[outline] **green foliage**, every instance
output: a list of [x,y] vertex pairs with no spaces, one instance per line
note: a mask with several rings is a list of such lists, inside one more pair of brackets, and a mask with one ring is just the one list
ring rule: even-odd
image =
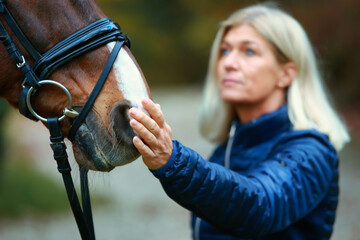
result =
[[[25,156],[18,155],[15,159],[7,159],[3,167],[0,185],[0,218],[19,218],[27,215],[38,216],[71,211],[70,205],[66,193],[65,187],[54,182],[54,180],[42,173],[36,170],[30,163],[31,161]],[[110,200],[105,197],[97,195],[93,195],[91,200],[92,200],[93,205],[98,207],[105,204],[108,204]],[[78,194],[81,192],[77,189]],[[61,178],[60,173],[58,178]]]
[[2,170],[2,175],[0,185],[0,218],[9,217],[19,217],[27,214],[38,215],[44,215],[45,213],[65,211],[69,210],[70,207],[67,199],[65,190],[46,176],[36,171],[30,166],[29,162],[20,157],[20,159],[14,159],[10,162],[7,162]]
[[[1,169],[4,153],[5,147],[5,138],[3,128],[4,124],[3,123],[7,113],[9,109],[9,105],[8,104],[4,99],[0,99],[0,167]],[[1,175],[1,171],[0,169],[0,173]],[[1,177],[0,179],[1,181]]]

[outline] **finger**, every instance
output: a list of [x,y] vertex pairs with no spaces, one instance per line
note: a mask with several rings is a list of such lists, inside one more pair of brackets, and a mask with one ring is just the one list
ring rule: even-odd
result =
[[134,119],[133,118],[130,122],[130,126],[136,131],[146,144],[150,146],[150,147],[154,147],[157,146],[157,138],[145,127]]
[[129,112],[130,116],[132,117],[140,123],[154,135],[157,136],[159,136],[160,132],[160,128],[156,122],[142,111],[139,110],[135,108],[131,108]]
[[155,156],[151,149],[145,144],[143,142],[139,137],[135,136],[133,139],[133,143],[134,145],[143,157],[150,158],[154,157]]
[[162,128],[164,125],[165,121],[164,116],[161,110],[161,108],[159,104],[155,104],[151,99],[147,98],[146,98],[142,100],[142,103],[144,107],[149,113],[152,119],[154,119],[157,124]]

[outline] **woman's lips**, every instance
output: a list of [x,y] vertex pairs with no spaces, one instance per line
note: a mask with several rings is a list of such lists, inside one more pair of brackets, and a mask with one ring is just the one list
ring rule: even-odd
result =
[[242,84],[242,81],[231,78],[224,78],[222,82],[224,86],[228,86]]

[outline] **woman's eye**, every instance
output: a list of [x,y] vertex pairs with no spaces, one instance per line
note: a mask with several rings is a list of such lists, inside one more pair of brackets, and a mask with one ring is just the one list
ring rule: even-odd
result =
[[255,52],[251,49],[246,49],[245,53],[246,51],[246,55],[251,56],[255,54]]
[[230,51],[229,49],[224,49],[226,48],[220,50],[221,55],[227,55],[231,52]]

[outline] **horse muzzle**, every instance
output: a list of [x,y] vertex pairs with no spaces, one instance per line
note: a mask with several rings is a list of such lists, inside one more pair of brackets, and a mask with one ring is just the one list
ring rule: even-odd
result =
[[141,156],[131,141],[136,134],[130,126],[129,122],[130,120],[128,113],[131,105],[128,101],[116,102],[109,113],[109,123],[108,127],[104,126],[102,122],[93,111],[90,111],[83,124],[79,128],[73,141],[73,147],[74,155],[79,165],[86,168],[99,171],[111,171],[114,167],[128,164]]

